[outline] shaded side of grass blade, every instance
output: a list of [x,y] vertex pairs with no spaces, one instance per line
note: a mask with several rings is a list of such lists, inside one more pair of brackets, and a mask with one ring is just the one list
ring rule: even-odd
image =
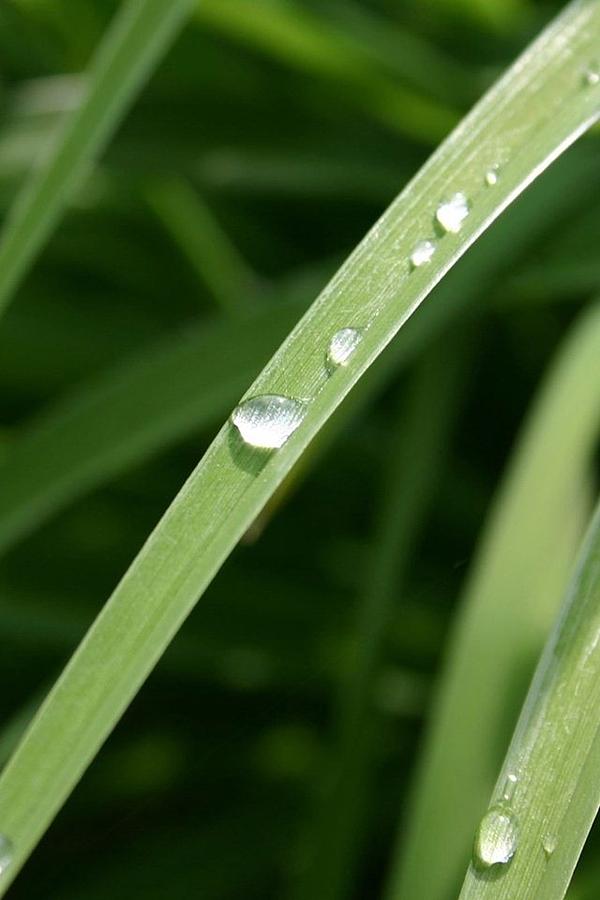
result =
[[322,900],[340,900],[349,894],[360,863],[360,847],[369,817],[369,798],[373,781],[377,742],[381,723],[374,707],[377,677],[383,664],[385,639],[396,604],[401,603],[403,580],[433,500],[448,450],[470,358],[466,340],[446,340],[444,354],[436,344],[418,365],[411,391],[391,432],[389,460],[382,493],[384,497],[374,538],[372,556],[359,603],[351,661],[334,710],[336,736],[329,776],[318,806],[313,839],[313,850],[306,871],[297,875],[290,895],[297,900],[318,897]]
[[0,244],[0,313],[5,306],[53,228],[94,158],[100,153],[149,73],[179,29],[192,6],[192,0],[129,0],[122,7],[99,49],[90,69],[87,91],[80,106],[68,119],[62,132],[47,159],[36,168],[18,196],[7,220]]
[[543,653],[491,801],[500,801],[507,774],[514,774],[517,779],[510,803],[510,811],[518,823],[519,833],[515,856],[504,871],[482,870],[470,865],[460,896],[461,900],[506,900],[517,897],[527,900],[542,897],[546,900],[562,900],[600,803],[600,504],[597,509],[563,608]]
[[489,795],[511,723],[511,713],[556,609],[570,568],[572,546],[567,525],[580,486],[587,473],[600,426],[600,305],[585,313],[566,344],[534,410],[503,489],[474,566],[442,676],[412,806],[406,818],[406,836],[402,834],[387,897],[443,900],[451,893],[468,858],[474,830]]
[[[278,452],[266,456],[242,444],[235,430],[227,422],[140,552],[50,694],[0,780],[0,830],[10,836],[15,847],[12,865],[4,873],[0,889],[4,893],[73,787],[220,566],[303,451],[350,390],[444,274],[514,198],[598,117],[600,90],[582,84],[581,63],[593,56],[600,34],[600,2],[580,0],[566,8],[452,134],[359,245],[251,387],[247,396],[268,393],[310,399],[301,425]],[[413,270],[408,259],[416,243],[434,233],[434,218],[439,202],[457,190],[469,197],[470,211],[461,231],[440,237],[432,263]],[[342,327],[362,328],[364,336],[349,365],[329,374],[323,362],[330,336]],[[488,166],[504,159],[502,175],[493,191],[486,186],[484,176]]]

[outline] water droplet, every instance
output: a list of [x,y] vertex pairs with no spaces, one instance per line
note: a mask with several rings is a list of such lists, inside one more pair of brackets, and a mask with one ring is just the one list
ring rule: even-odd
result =
[[495,865],[508,863],[513,856],[517,848],[518,838],[518,827],[516,818],[510,807],[500,804],[490,808],[482,819],[476,836],[474,850],[474,863],[480,867],[487,868]]
[[306,405],[302,401],[279,395],[260,395],[244,401],[236,407],[231,416],[231,420],[239,432],[244,442],[255,448],[266,449],[279,449],[300,425],[306,413]]
[[590,66],[589,66],[585,72],[584,77],[585,84],[589,86],[595,86],[600,84],[600,65],[595,64]]
[[2,875],[11,864],[13,856],[13,846],[11,841],[4,835],[0,834],[0,875]]
[[552,856],[556,849],[557,843],[555,835],[548,834],[543,837],[542,841],[542,845],[544,853],[547,859],[548,859]]
[[494,166],[486,171],[484,178],[486,185],[490,186],[494,186],[498,183],[499,171],[498,166]]
[[346,366],[360,343],[362,339],[362,332],[354,328],[346,327],[336,332],[331,339],[327,351],[327,362],[330,367]]
[[462,192],[455,193],[448,201],[441,202],[437,209],[435,216],[438,223],[445,232],[458,233],[460,230],[464,221],[469,214],[470,208],[467,198]]
[[512,801],[518,780],[517,776],[513,773],[509,773],[506,778],[504,785],[503,792],[503,798],[507,803]]
[[416,245],[410,257],[410,262],[413,267],[418,268],[425,264],[429,263],[436,249],[436,244],[430,240],[423,240]]

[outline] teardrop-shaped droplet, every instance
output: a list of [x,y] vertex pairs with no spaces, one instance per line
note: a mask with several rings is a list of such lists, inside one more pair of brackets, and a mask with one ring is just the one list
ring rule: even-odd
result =
[[499,176],[499,170],[498,166],[491,166],[486,172],[484,178],[486,185],[490,186],[494,186],[497,184]]
[[331,339],[327,351],[327,363],[330,368],[334,368],[347,365],[362,339],[362,332],[355,328],[347,327],[341,329],[334,334]]
[[508,863],[516,851],[518,842],[518,824],[515,816],[509,806],[499,804],[490,808],[481,820],[475,841],[474,852],[474,863],[481,868],[488,868],[495,865]]
[[458,191],[448,200],[441,203],[437,208],[435,216],[438,223],[445,232],[454,233],[459,232],[465,219],[469,216],[470,208],[468,200],[464,193]]
[[430,240],[423,240],[416,245],[410,257],[410,262],[413,267],[418,268],[430,262],[436,249],[436,244]]
[[13,846],[11,841],[4,835],[0,833],[0,875],[2,875],[11,864],[13,856]]
[[244,401],[237,406],[231,416],[231,420],[239,432],[244,442],[253,447],[261,449],[279,449],[300,425],[306,413],[306,403],[281,395],[260,395]]
[[553,834],[548,834],[543,837],[542,841],[542,845],[544,853],[548,860],[554,853],[556,849],[557,843],[556,838]]

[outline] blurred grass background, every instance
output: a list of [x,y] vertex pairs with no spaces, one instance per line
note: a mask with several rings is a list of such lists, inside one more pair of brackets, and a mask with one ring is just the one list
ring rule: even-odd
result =
[[[388,0],[205,0],[158,68],[21,288],[0,326],[0,592],[0,751],[3,755],[243,389],[332,272],[451,127],[557,9],[557,4],[506,0],[435,0],[393,3]],[[600,286],[598,134],[593,134],[568,153],[491,231],[438,289],[438,302],[422,309],[362,386],[222,571],[8,895],[18,898],[271,898],[294,895],[316,834],[320,788],[337,762],[338,705],[361,653],[356,613],[376,571],[386,566],[393,608],[383,659],[377,658],[370,721],[373,767],[349,897],[375,897],[386,877],[450,623],[485,517],[534,392],[570,324]],[[85,88],[85,68],[118,4],[104,0],[5,0],[0,11],[0,201],[3,213]],[[414,470],[417,512],[411,534],[384,556],[389,496],[404,496],[396,480],[399,458],[430,440],[425,473]],[[572,897],[597,897],[598,877],[591,840]],[[424,395],[443,424],[432,435],[418,413]],[[156,390],[166,371],[168,390]]]

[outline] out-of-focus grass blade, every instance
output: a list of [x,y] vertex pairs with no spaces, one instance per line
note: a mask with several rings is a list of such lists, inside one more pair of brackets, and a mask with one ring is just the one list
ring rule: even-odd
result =
[[600,425],[600,306],[585,313],[565,346],[535,408],[504,487],[468,583],[460,615],[443,675],[419,774],[414,801],[405,821],[388,897],[444,900],[456,885],[469,854],[475,826],[489,796],[517,699],[557,606],[569,572],[577,536],[571,514],[589,466]]
[[369,819],[369,800],[373,779],[373,769],[380,723],[375,708],[376,679],[381,670],[385,640],[395,604],[401,601],[403,582],[413,552],[434,497],[444,465],[470,356],[465,340],[454,340],[442,353],[436,344],[419,365],[406,409],[404,404],[391,435],[389,461],[383,487],[384,498],[373,543],[373,556],[359,603],[352,659],[334,711],[336,738],[328,784],[320,799],[312,849],[306,871],[295,875],[291,896],[299,899],[339,900],[349,894],[359,866],[361,841]]
[[92,62],[86,94],[77,110],[70,115],[54,147],[31,175],[9,214],[0,243],[0,311],[5,307],[15,289],[44,243],[94,158],[99,154],[147,76],[179,29],[194,0],[129,0],[122,7]]
[[[509,865],[491,867],[485,870],[471,863],[460,896],[461,900],[538,900],[562,900],[600,803],[600,504],[588,535],[564,605],[541,658],[492,798],[492,805],[501,802],[509,774],[516,779],[505,807],[515,826],[515,854]],[[483,838],[495,843],[499,835],[484,833]]]
[[[306,399],[306,412],[296,431],[279,451],[267,455],[242,444],[236,430],[227,422],[139,554],[49,696],[0,780],[0,828],[14,844],[13,861],[1,878],[0,891],[3,895],[48,825],[219,567],[320,428],[437,282],[503,209],[600,114],[600,86],[584,79],[585,67],[594,56],[600,34],[600,2],[583,0],[567,7],[474,109],[371,230],[284,343],[246,395],[277,394]],[[324,359],[331,336],[343,327],[361,328],[363,336],[349,365],[329,373]],[[436,233],[435,215],[441,201],[445,201],[462,191],[470,208],[459,232]],[[416,244],[425,239],[437,240],[431,263],[414,268],[409,261]],[[485,172],[498,163],[501,175],[493,186],[486,183]]]

